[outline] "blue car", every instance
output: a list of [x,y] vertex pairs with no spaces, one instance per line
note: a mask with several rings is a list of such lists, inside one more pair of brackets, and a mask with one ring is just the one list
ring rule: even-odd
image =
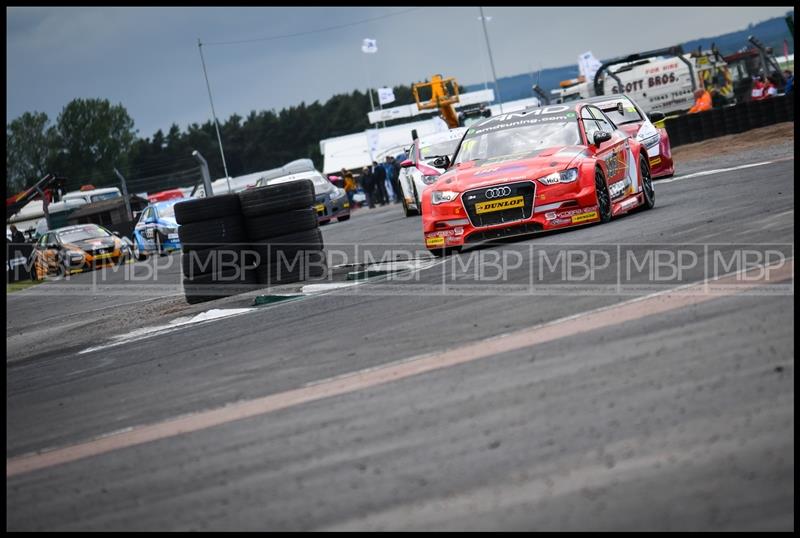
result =
[[152,203],[143,210],[134,229],[133,238],[133,255],[138,260],[143,260],[149,255],[156,253],[160,255],[165,255],[174,250],[180,250],[181,246],[178,234],[178,225],[175,219],[174,204],[185,200],[181,199],[173,199],[167,201]]

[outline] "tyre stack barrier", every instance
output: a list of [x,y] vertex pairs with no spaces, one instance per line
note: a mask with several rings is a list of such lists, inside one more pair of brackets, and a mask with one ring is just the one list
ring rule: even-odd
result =
[[181,262],[185,296],[188,303],[193,304],[236,294],[251,289],[257,282],[253,266],[247,264],[247,257],[242,255],[247,246],[245,228],[238,195],[228,194],[190,200],[175,205],[175,218],[179,225],[178,232],[182,247]]
[[309,179],[256,188],[239,193],[246,234],[257,263],[255,273],[259,284],[266,285],[291,283],[325,275],[326,270],[322,236],[319,227],[317,214],[313,207],[315,197],[313,183]]
[[721,136],[740,133],[751,129],[794,120],[794,104],[793,97],[784,95],[757,101],[748,101],[737,105],[713,109],[709,111],[693,114],[687,114],[666,119],[664,124],[669,136],[671,147],[683,145]]

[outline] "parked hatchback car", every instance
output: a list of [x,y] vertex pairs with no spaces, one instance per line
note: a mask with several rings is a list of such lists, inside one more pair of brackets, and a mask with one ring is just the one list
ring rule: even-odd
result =
[[256,187],[261,187],[267,185],[274,185],[287,182],[308,179],[312,181],[314,186],[315,200],[314,207],[320,224],[328,223],[335,217],[339,222],[348,220],[350,216],[350,205],[345,190],[335,185],[321,173],[315,169],[310,171],[304,171],[279,177],[262,178],[256,183]]

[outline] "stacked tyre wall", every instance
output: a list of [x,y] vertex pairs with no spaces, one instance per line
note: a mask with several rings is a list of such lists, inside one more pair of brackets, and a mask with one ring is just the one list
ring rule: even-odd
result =
[[257,282],[253,268],[246,265],[241,254],[248,244],[238,195],[230,194],[196,199],[175,204],[175,218],[179,225],[178,231],[182,249],[181,258],[184,291],[188,303],[202,302],[242,292]]
[[714,109],[705,112],[685,115],[665,120],[665,125],[672,147],[697,142],[711,138],[744,132],[751,129],[794,120],[794,105],[793,96],[780,96],[757,101],[749,101],[733,106]]
[[325,271],[322,235],[320,231],[316,211],[312,208],[315,196],[313,184],[309,179],[262,187],[244,191],[239,194],[246,233],[257,264],[255,270],[259,284],[268,285],[295,282],[323,275]]

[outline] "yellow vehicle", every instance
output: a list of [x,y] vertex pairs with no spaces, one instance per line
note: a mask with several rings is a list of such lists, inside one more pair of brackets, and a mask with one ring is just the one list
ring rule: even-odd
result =
[[[439,109],[442,118],[447,124],[450,129],[459,127],[459,119],[453,105],[459,101],[458,87],[454,78],[450,77],[443,80],[442,75],[433,75],[430,82],[418,83],[413,84],[412,91],[419,111],[426,110]],[[420,95],[420,91],[430,89],[430,98],[426,101],[422,101]]]

